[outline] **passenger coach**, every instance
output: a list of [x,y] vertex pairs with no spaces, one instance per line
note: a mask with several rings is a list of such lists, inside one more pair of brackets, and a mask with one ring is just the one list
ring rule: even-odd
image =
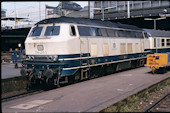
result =
[[29,33],[25,42],[26,60],[24,61],[25,67],[21,71],[21,75],[28,75],[30,80],[32,84],[37,82],[42,83],[59,85],[61,83],[68,82],[70,83],[99,76],[106,74],[112,73],[116,71],[133,67],[143,66],[146,59],[146,55],[150,51],[144,51],[150,49],[149,35],[146,31],[134,26],[121,24],[119,23],[114,23],[107,21],[94,20],[79,18],[64,17],[55,18],[47,19],[41,21],[35,24],[31,29]]
[[147,33],[148,31],[150,43],[150,48],[149,51],[150,49],[152,53],[161,53],[170,52],[170,31],[160,30],[146,29],[144,29]]

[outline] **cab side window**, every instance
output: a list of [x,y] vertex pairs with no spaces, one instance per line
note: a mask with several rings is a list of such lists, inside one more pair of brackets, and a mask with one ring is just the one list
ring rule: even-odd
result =
[[76,36],[76,31],[74,26],[71,26],[70,35],[72,36]]

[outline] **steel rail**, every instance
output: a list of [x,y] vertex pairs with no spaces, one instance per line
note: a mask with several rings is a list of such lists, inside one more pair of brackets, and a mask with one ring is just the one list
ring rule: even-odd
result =
[[167,94],[160,99],[150,106],[146,108],[143,112],[147,112],[159,103],[164,99],[170,94],[170,92],[167,93]]
[[29,94],[40,91],[40,92],[44,90],[38,89],[35,90],[31,90],[26,92],[20,93],[14,95],[8,96],[1,98],[1,101],[6,101],[13,98],[26,95]]

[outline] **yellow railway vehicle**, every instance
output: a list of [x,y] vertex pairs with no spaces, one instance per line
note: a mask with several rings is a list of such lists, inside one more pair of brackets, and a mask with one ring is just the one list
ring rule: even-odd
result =
[[169,65],[170,67],[170,52],[168,53],[160,53],[148,54],[147,57],[147,62],[145,66],[152,68],[152,73],[155,73],[156,70],[160,70],[164,72],[166,72],[166,69]]

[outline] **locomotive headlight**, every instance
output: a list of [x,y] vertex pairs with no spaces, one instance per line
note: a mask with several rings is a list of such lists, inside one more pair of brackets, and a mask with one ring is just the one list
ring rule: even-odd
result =
[[57,60],[57,56],[49,56],[48,58],[50,59],[48,60],[55,61]]
[[29,56],[26,56],[26,60],[29,60]]
[[30,60],[34,60],[34,56],[32,56],[31,55]]
[[31,60],[31,56],[26,56],[26,60]]
[[53,61],[56,61],[58,57],[57,56],[53,56]]
[[52,56],[49,56],[49,60],[52,60]]

